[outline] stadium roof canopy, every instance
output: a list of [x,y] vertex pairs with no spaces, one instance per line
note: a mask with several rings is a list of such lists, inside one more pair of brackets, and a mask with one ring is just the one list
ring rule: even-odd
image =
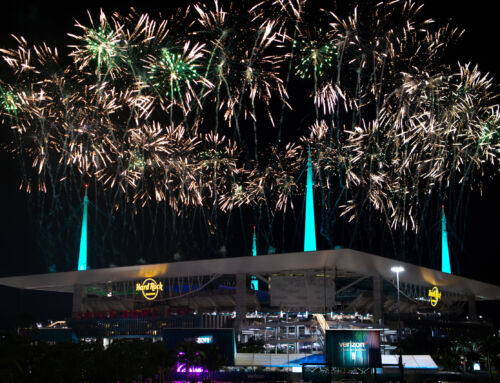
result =
[[436,286],[441,290],[462,295],[474,296],[478,300],[500,300],[500,287],[482,282],[395,260],[349,249],[315,251],[241,257],[211,259],[118,267],[31,275],[0,278],[0,285],[18,288],[48,291],[73,292],[75,285],[87,285],[140,280],[146,278],[174,278],[217,275],[232,275],[242,273],[251,274],[296,273],[307,270],[335,270],[362,276],[380,276],[387,280],[395,280],[395,275],[391,270],[391,266],[402,266],[406,269],[400,276],[400,282],[418,286]]

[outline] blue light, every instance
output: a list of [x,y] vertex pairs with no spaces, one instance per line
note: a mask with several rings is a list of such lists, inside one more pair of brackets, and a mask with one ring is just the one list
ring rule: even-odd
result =
[[[252,256],[257,256],[257,241],[256,236],[255,225],[253,228],[253,232],[252,251]],[[258,283],[258,279],[254,276],[251,277],[251,282],[250,286],[252,290],[258,291],[259,290]]]
[[258,279],[254,276],[252,276],[251,279],[250,286],[251,290],[259,291],[257,290],[259,290],[258,283]]
[[451,267],[449,253],[448,243],[447,236],[446,223],[446,219],[444,211],[444,204],[442,207],[442,217],[441,221],[442,225],[442,272],[451,274]]
[[310,150],[309,148],[307,167],[307,173],[306,196],[306,211],[305,224],[304,247],[304,251],[317,251],[316,245],[315,222],[314,210],[313,189],[313,181],[312,166]]
[[257,256],[257,241],[256,236],[255,227],[254,225],[253,232],[253,239],[252,252],[252,256]]
[[80,242],[80,246],[78,264],[78,270],[87,270],[87,206],[89,201],[87,197],[87,190],[86,188],[83,204],[83,212],[82,225]]

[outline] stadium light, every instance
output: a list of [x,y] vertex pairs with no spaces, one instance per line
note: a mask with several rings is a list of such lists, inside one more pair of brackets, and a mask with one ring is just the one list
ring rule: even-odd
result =
[[405,271],[405,269],[401,266],[394,266],[390,268],[392,272],[396,273],[397,281],[397,298],[398,320],[398,338],[399,358],[398,363],[400,371],[400,381],[403,382],[404,380],[404,370],[402,361],[401,338],[401,332],[400,309],[400,294],[399,275],[400,273]]
[[395,273],[397,273],[398,276],[400,272],[404,272],[406,270],[401,266],[393,266],[392,268],[391,266],[391,271]]

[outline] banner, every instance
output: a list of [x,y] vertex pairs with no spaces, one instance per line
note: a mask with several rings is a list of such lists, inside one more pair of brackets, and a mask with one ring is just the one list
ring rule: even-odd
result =
[[325,357],[326,363],[336,367],[344,367],[348,368],[355,367],[365,368],[372,367],[381,367],[380,337],[380,330],[355,330],[326,330],[325,339],[326,337],[326,350]]

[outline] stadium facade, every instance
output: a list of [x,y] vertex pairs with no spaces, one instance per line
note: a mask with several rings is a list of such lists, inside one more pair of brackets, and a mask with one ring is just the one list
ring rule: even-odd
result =
[[[260,342],[263,348],[259,354],[239,353],[234,359],[236,365],[297,367],[302,363],[324,362],[325,346],[325,334],[331,329],[379,329],[382,363],[389,364],[394,356],[397,340],[397,319],[400,312],[403,331],[409,333],[419,326],[427,326],[438,333],[442,327],[478,323],[476,301],[500,300],[500,287],[431,269],[348,249],[306,252],[129,266],[0,278],[0,284],[20,289],[73,293],[72,318],[66,318],[65,327],[71,328],[73,336],[82,339],[101,339],[106,344],[117,338],[148,338],[161,341],[169,329],[234,329],[235,339],[241,344]],[[416,356],[404,356],[407,367],[437,368],[432,360]],[[390,269],[399,265],[405,269],[399,276],[399,290],[396,282],[396,274]],[[398,289],[402,300],[398,309],[397,301]],[[256,278],[260,289],[254,290]],[[57,325],[53,325],[47,332],[53,331]]]

